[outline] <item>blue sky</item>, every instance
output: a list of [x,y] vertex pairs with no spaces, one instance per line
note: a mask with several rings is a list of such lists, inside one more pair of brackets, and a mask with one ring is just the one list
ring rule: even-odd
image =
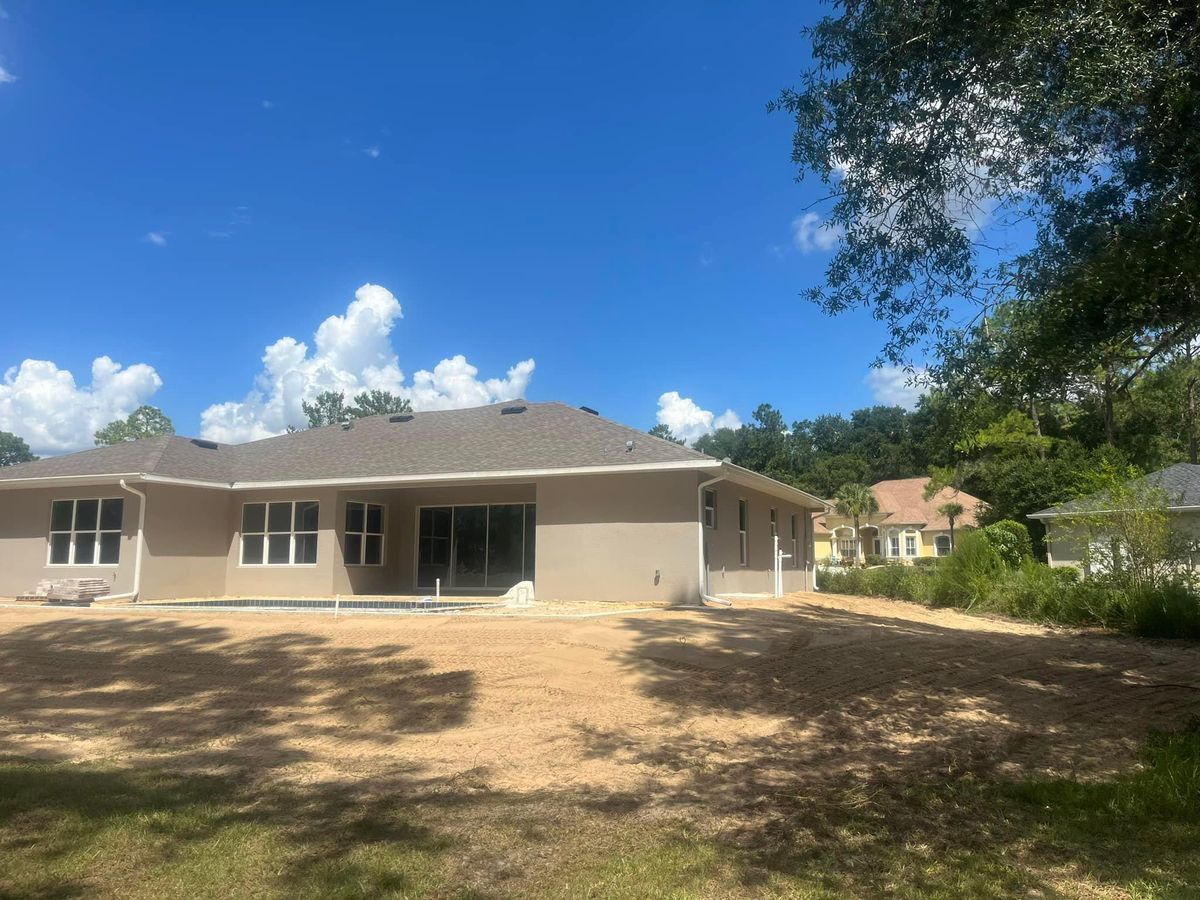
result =
[[[773,402],[790,420],[871,404],[876,392],[864,381],[884,333],[866,313],[830,320],[797,295],[820,279],[830,251],[819,239],[799,246],[794,222],[820,193],[819,183],[795,184],[789,159],[791,122],[764,109],[780,88],[797,82],[809,59],[803,29],[822,9],[802,3],[733,4],[423,4],[83,3],[0,0],[0,124],[0,299],[5,310],[0,359],[0,429],[20,433],[44,453],[88,445],[92,425],[145,401],[164,408],[182,433],[242,439],[272,432],[294,415],[300,396],[331,384],[397,386],[427,408],[493,399],[518,389],[531,399],[585,404],[639,428],[655,424],[663,393],[679,392],[666,413],[697,433],[728,409],[744,421],[759,402]],[[313,334],[333,315],[320,344]]]

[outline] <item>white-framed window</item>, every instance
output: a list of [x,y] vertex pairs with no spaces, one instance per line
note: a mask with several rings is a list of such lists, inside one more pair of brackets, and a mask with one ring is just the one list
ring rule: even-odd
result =
[[240,564],[244,566],[289,566],[315,565],[317,560],[319,501],[271,501],[247,503],[243,505]]
[[899,532],[891,531],[888,538],[889,544],[889,556],[894,557],[898,557],[901,555],[900,550],[900,537]]
[[87,498],[83,499],[53,500],[52,504],[48,544],[48,566],[86,566],[119,564],[123,517],[123,498]]
[[918,555],[918,539],[916,534],[912,532],[906,532],[904,536],[905,542],[905,555],[909,557],[914,557]]
[[790,518],[791,545],[792,563],[793,568],[799,568],[799,556],[798,549],[799,545],[798,526],[798,515],[792,514]]
[[773,538],[778,535],[778,518],[777,509],[773,508],[769,508],[769,516],[770,536]]
[[384,505],[353,501],[346,503],[344,545],[343,550],[344,564],[350,566],[380,566],[384,564],[385,518],[386,518]]
[[948,535],[937,535],[934,540],[935,554],[940,557],[948,555],[951,551],[951,543]]
[[743,566],[748,566],[748,501],[743,498],[739,498],[738,504],[739,514],[739,564]]
[[717,527],[717,491],[706,488],[703,493],[703,521],[705,527],[715,530]]
[[857,553],[852,529],[848,528],[844,528],[838,530],[837,537],[837,548],[839,557],[845,559],[854,559]]

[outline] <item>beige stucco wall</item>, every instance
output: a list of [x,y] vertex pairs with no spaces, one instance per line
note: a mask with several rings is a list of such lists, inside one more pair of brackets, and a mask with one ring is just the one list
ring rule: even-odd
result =
[[[41,579],[102,578],[113,584],[112,593],[124,593],[132,589],[139,500],[113,483],[105,486],[0,491],[0,597],[10,597],[31,591]],[[118,566],[48,566],[48,538],[52,500],[60,499],[82,499],[120,497],[124,499],[120,560]]]
[[[797,515],[799,559],[783,560],[783,586],[785,592],[806,590],[809,586],[808,564],[812,557],[812,533],[811,510],[789,504],[776,497],[727,482],[719,482],[711,488],[717,492],[717,528],[704,528],[710,592],[718,595],[729,593],[771,593],[773,589],[773,541],[770,529],[770,508],[778,511],[779,547],[786,553],[791,553],[790,516]],[[745,567],[740,564],[739,499],[745,499],[748,504],[748,559]],[[692,489],[692,521],[696,520],[696,492]]]
[[[332,596],[336,546],[337,542],[334,530],[338,491],[332,488],[294,490],[240,491],[234,493],[227,518],[226,533],[229,537],[226,566],[226,593],[235,596],[287,597]],[[309,566],[290,566],[242,565],[240,560],[241,544],[240,535],[243,505],[249,502],[278,501],[315,501],[319,502],[317,563]]]
[[[181,597],[218,596],[226,593],[227,562],[230,544],[229,519],[234,500],[229,491],[153,484],[137,486],[147,494],[144,553],[140,594],[140,600],[168,599]],[[130,525],[130,508],[126,506],[126,526]],[[132,525],[136,530],[136,507],[133,511]]]
[[537,486],[537,535],[535,588],[539,599],[582,600],[634,602],[657,601],[681,602],[694,601],[698,595],[697,478],[690,471],[614,475],[568,476],[542,479]]

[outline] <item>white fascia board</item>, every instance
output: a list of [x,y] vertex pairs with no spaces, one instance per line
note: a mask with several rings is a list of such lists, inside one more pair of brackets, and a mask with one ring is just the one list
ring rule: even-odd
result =
[[419,485],[521,480],[525,479],[585,475],[716,469],[723,465],[718,461],[702,459],[659,463],[531,469],[499,470],[483,472],[441,473],[389,476],[372,476],[274,481],[251,481],[235,482],[231,486],[234,491],[320,487],[355,487],[399,485]]
[[744,486],[759,490],[770,495],[787,499],[800,506],[817,511],[823,511],[828,508],[825,501],[799,489],[732,463],[723,462],[719,464],[727,479]]
[[129,480],[140,480],[143,476],[138,473],[112,473],[114,474],[91,475],[49,476],[9,479],[0,479],[0,490],[7,489],[83,486],[114,484],[122,479]]

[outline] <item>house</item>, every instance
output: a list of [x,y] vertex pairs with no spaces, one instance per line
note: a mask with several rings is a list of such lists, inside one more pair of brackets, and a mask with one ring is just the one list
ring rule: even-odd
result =
[[176,436],[155,437],[0,469],[0,596],[16,596],[48,578],[104,577],[114,595],[150,599],[223,596],[308,597],[361,594],[499,594],[530,581],[539,599],[696,602],[702,589],[714,594],[771,592],[776,538],[784,554],[783,590],[807,590],[811,583],[811,514],[823,501],[769,478],[561,403],[508,402],[478,408],[371,417],[232,446]]
[[[879,512],[859,519],[863,542],[862,553],[892,560],[910,561],[920,557],[944,556],[951,552],[950,522],[937,509],[950,501],[959,503],[965,510],[955,521],[955,529],[979,527],[978,512],[983,505],[979,499],[964,492],[943,488],[932,499],[924,500],[924,490],[930,479],[924,477],[880,481],[870,487],[879,505]],[[832,562],[856,558],[853,518],[838,516],[835,500],[828,500],[828,511],[814,517],[814,557],[817,563]]]
[[[1137,486],[1161,493],[1174,527],[1191,551],[1191,566],[1200,569],[1200,465],[1180,463],[1149,474],[1138,480]],[[1085,568],[1087,540],[1078,526],[1072,527],[1071,516],[1085,510],[1103,509],[1102,497],[1094,496],[1031,513],[1029,519],[1042,521],[1046,528],[1047,561],[1053,567],[1070,567]]]

